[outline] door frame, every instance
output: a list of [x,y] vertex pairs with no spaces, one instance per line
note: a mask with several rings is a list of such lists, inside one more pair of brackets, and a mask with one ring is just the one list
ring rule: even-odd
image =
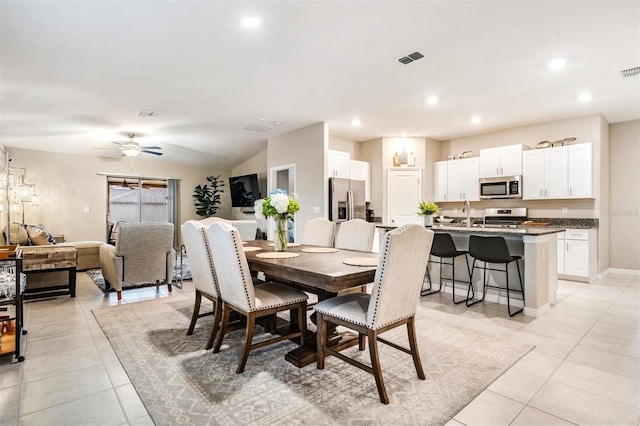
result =
[[[271,167],[269,171],[267,186],[268,188],[268,193],[270,193],[277,188],[277,176],[278,172],[288,170],[289,172],[289,186],[293,190],[288,191],[290,196],[296,193],[296,163],[287,164]],[[272,217],[267,220],[267,240],[272,235],[275,228],[275,222]],[[294,219],[293,224],[293,236],[295,241],[297,233],[296,232],[296,222]]]

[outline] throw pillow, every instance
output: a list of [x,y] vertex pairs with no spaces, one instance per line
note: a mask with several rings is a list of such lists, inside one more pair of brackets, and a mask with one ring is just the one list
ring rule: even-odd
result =
[[47,232],[32,226],[27,227],[27,232],[31,241],[33,245],[50,245],[49,238],[48,240]]
[[[29,245],[29,238],[25,227],[21,224],[13,222],[10,227],[11,239],[8,244],[12,244]],[[5,241],[7,241],[6,228],[5,229]]]
[[[39,224],[37,225],[26,225],[27,231],[28,233],[30,228],[31,229],[41,231],[46,238],[48,242],[44,244],[55,245],[56,241],[52,234],[48,232],[44,226],[45,225]],[[37,245],[35,242],[33,243]],[[31,235],[30,233],[29,236]]]

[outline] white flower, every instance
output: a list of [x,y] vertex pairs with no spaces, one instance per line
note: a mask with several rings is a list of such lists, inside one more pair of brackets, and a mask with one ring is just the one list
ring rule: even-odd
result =
[[254,202],[254,205],[255,215],[257,219],[266,219],[266,218],[263,213],[263,199],[259,199]]
[[289,198],[286,194],[278,193],[271,196],[271,205],[275,208],[278,213],[287,213],[289,204]]

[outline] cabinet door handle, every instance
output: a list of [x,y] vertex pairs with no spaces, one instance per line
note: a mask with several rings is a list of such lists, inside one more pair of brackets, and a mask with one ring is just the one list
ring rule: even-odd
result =
[[496,168],[496,175],[499,175],[499,168]]
[[543,195],[543,191],[544,190],[540,189],[540,197],[544,196]]
[[572,195],[572,188],[570,188],[569,195]]
[[444,198],[446,201],[447,197],[447,194],[444,194]]
[[548,189],[545,189],[545,196],[548,196]]
[[566,251],[569,251],[569,243],[566,243]]
[[500,173],[502,176],[503,172],[503,168],[500,168]]

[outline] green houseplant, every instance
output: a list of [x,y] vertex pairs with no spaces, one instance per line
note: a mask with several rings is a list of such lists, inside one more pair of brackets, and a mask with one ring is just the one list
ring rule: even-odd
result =
[[209,217],[214,216],[220,207],[221,201],[221,194],[225,192],[222,188],[225,184],[220,175],[216,176],[210,176],[205,179],[210,183],[208,184],[195,186],[193,197],[196,201],[195,202],[196,214],[203,217]]
[[439,212],[439,206],[435,203],[431,201],[420,201],[419,206],[418,215],[424,217],[424,222],[425,226],[433,226],[433,216]]

